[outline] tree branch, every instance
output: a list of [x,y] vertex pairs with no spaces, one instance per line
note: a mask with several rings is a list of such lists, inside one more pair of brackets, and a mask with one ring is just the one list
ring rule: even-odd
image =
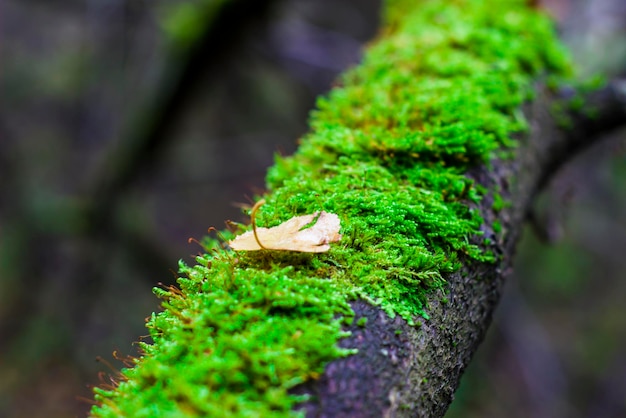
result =
[[[513,159],[495,159],[491,170],[484,168],[468,174],[491,191],[498,190],[511,204],[499,211],[493,210],[493,200],[488,198],[481,202],[479,209],[484,219],[484,237],[493,238],[493,251],[502,257],[497,264],[485,264],[465,259],[461,270],[446,277],[445,300],[441,293],[430,296],[428,308],[430,319],[413,328],[400,318],[390,319],[382,309],[361,301],[351,303],[357,317],[368,317],[366,329],[354,323],[345,329],[353,334],[339,343],[343,347],[357,348],[359,352],[352,356],[334,361],[328,365],[319,380],[308,382],[294,389],[292,393],[312,395],[312,399],[299,407],[309,417],[349,416],[354,417],[439,417],[445,414],[464,370],[483,338],[490,323],[507,275],[510,271],[516,243],[521,232],[526,214],[535,195],[560,166],[577,153],[601,138],[603,134],[626,125],[626,90],[624,80],[614,80],[601,89],[592,92],[584,98],[585,107],[567,112],[571,126],[567,129],[559,128],[551,111],[553,104],[569,99],[572,92],[564,90],[555,95],[542,86],[537,87],[538,99],[525,107],[525,113],[532,126],[529,135],[522,139]],[[495,220],[503,225],[500,234],[493,230]]]
[[[156,408],[195,415],[287,415],[294,407],[306,410],[308,416],[442,416],[449,405],[462,372],[483,337],[497,303],[529,205],[544,180],[572,150],[582,148],[583,140],[619,125],[624,110],[619,89],[602,100],[602,91],[583,99],[594,105],[595,123],[587,107],[569,113],[570,129],[558,128],[567,114],[562,110],[555,116],[553,108],[573,109],[575,105],[533,81],[547,72],[563,76],[569,67],[547,19],[519,2],[388,2],[386,30],[358,67],[344,76],[342,85],[321,102],[311,121],[312,130],[293,157],[281,158],[268,175],[267,204],[256,214],[259,225],[273,226],[301,214],[324,210],[340,216],[343,239],[327,253],[317,255],[276,251],[235,252],[214,243],[194,266],[181,265],[180,287],[155,291],[164,301],[165,311],[151,317],[147,325],[154,340],[134,369],[121,371],[124,380],[117,388],[97,389],[94,416],[134,415]],[[350,337],[341,332],[341,320],[353,317]],[[314,396],[300,405],[288,392]],[[358,354],[338,349],[335,344],[359,350]],[[533,103],[523,103],[534,88]],[[512,150],[513,136],[520,143]]]

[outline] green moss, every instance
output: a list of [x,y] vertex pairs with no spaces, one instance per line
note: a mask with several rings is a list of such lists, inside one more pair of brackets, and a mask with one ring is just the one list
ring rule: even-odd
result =
[[494,221],[492,226],[495,233],[500,233],[502,230],[502,226],[500,221],[496,220],[497,221]]
[[248,267],[234,268],[232,256],[224,251],[218,251],[197,258],[198,266],[188,267],[181,263],[181,270],[188,278],[179,279],[180,292],[156,290],[164,300],[165,312],[152,316],[148,324],[154,343],[141,345],[145,353],[135,368],[125,370],[127,379],[113,392],[96,390],[104,405],[93,412],[101,416],[119,416],[117,411],[132,411],[129,416],[204,416],[245,415],[254,412],[253,416],[274,416],[291,408],[295,399],[284,396],[288,388],[307,379],[318,376],[327,361],[351,353],[328,343],[327,337],[340,335],[341,318],[335,315],[352,316],[344,294],[333,281],[304,274],[291,266],[273,268],[269,271]]
[[571,130],[573,126],[573,121],[571,115],[568,110],[570,110],[568,101],[565,100],[561,101],[556,101],[550,104],[550,113],[556,123],[558,127],[564,130]]
[[[134,368],[123,370],[124,380],[113,390],[97,389],[93,416],[287,416],[299,398],[288,395],[288,389],[321,373],[328,361],[351,353],[335,345],[342,336],[341,324],[353,320],[348,302],[360,297],[381,306],[390,316],[400,315],[418,328],[427,316],[426,294],[444,286],[444,276],[459,269],[459,256],[478,262],[493,262],[495,257],[469,240],[480,235],[481,216],[470,208],[489,192],[464,175],[470,168],[488,164],[494,153],[513,148],[513,134],[528,130],[518,108],[532,97],[532,79],[547,72],[568,73],[567,59],[556,42],[548,19],[525,6],[525,1],[432,0],[428,1],[389,0],[386,9],[387,22],[382,37],[369,48],[362,64],[342,76],[341,85],[320,101],[311,119],[311,130],[293,157],[279,158],[268,174],[267,202],[257,213],[258,226],[273,226],[295,216],[321,210],[336,213],[341,218],[343,239],[324,254],[307,254],[271,251],[233,253],[208,240],[209,251],[192,267],[181,264],[180,290],[154,290],[164,301],[165,311],[152,317],[148,324],[154,343],[142,345],[145,352]],[[498,193],[494,193],[494,209],[505,206]]]
[[500,211],[507,206],[507,204],[499,193],[495,193],[493,197],[492,209],[496,212]]
[[[573,118],[582,115],[590,119],[596,119],[599,111],[594,105],[589,103],[586,98],[591,92],[599,89],[605,86],[607,81],[603,76],[597,75],[581,80],[568,80],[569,88],[568,94],[562,94],[566,97],[552,103],[550,110],[552,116],[560,128],[566,130],[570,130],[574,127],[574,122]],[[554,84],[553,88],[556,89],[558,84]]]
[[174,51],[185,51],[201,36],[207,26],[213,25],[213,20],[219,8],[230,0],[192,0],[186,2],[164,5],[160,11],[159,16],[159,22],[167,38],[171,43]]

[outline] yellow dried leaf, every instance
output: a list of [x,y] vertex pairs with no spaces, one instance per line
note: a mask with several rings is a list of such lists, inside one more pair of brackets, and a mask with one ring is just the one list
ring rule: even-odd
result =
[[[271,228],[256,227],[254,223],[254,209],[252,217],[253,230],[238,236],[228,244],[231,248],[238,251],[252,251],[264,249],[319,253],[328,251],[330,247],[329,243],[338,241],[342,238],[339,233],[340,227],[339,217],[335,214],[322,211],[313,214],[294,217],[279,225]],[[303,229],[316,219],[318,220],[310,228]]]

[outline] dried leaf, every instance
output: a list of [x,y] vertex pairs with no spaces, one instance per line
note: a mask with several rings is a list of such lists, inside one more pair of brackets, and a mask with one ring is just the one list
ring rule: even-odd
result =
[[[252,251],[264,249],[319,253],[328,251],[330,247],[329,243],[338,241],[342,238],[339,233],[340,227],[339,217],[335,214],[322,211],[313,214],[295,217],[277,226],[270,228],[260,227],[256,228],[253,220],[254,230],[244,233],[228,243],[231,248],[238,251]],[[316,223],[305,230],[304,228],[317,219]]]

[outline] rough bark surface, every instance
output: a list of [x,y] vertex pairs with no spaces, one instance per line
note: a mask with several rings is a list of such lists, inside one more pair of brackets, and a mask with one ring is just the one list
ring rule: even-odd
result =
[[[571,92],[562,91],[554,95],[538,84],[536,100],[525,107],[524,112],[531,125],[528,135],[519,139],[520,144],[513,157],[493,159],[492,168],[480,167],[467,174],[491,191],[497,191],[509,204],[498,211],[494,210],[491,195],[484,199],[478,208],[485,220],[481,240],[488,238],[493,242],[491,248],[500,260],[493,264],[484,264],[463,260],[463,267],[457,272],[448,276],[445,292],[430,296],[428,311],[430,318],[416,327],[409,326],[401,317],[391,318],[379,308],[362,301],[352,302],[356,320],[347,328],[353,334],[341,342],[342,347],[358,348],[358,354],[329,363],[320,379],[298,386],[293,393],[312,395],[310,400],[300,405],[307,417],[438,417],[445,415],[463,371],[482,340],[500,296],[506,276],[510,272],[516,244],[533,197],[560,165],[573,155],[595,141],[602,133],[626,124],[626,84],[622,81],[615,81],[586,97],[584,108],[567,114],[571,127],[559,128],[550,109],[555,100],[566,100]],[[496,220],[502,225],[500,232],[495,232],[493,226]],[[357,320],[362,317],[368,318],[365,326],[359,326]]]

